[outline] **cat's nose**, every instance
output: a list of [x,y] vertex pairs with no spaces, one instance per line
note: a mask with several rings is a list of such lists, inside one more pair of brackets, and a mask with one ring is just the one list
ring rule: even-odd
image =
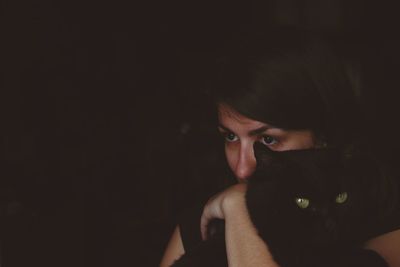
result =
[[330,218],[327,218],[325,221],[325,226],[326,230],[328,230],[330,232],[334,230],[336,226],[336,224],[334,220]]

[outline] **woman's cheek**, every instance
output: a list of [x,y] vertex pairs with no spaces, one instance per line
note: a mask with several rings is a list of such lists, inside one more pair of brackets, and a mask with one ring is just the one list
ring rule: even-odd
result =
[[226,142],[225,145],[225,151],[226,159],[231,170],[234,171],[239,155],[239,149],[238,145],[232,142]]

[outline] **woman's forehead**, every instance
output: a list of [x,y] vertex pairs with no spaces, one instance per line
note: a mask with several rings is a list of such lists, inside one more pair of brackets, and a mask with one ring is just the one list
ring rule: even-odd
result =
[[268,124],[263,122],[258,121],[247,117],[241,114],[229,106],[225,104],[219,104],[218,107],[218,113],[219,123],[224,126],[226,127],[239,126],[245,127],[250,129],[254,128],[258,128],[264,126],[268,126]]

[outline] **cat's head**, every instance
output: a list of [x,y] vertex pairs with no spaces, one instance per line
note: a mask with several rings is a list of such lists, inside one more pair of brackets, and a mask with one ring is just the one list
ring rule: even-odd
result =
[[261,235],[267,239],[274,238],[283,242],[293,241],[290,245],[315,246],[329,246],[346,240],[351,237],[350,229],[359,223],[363,195],[357,188],[357,183],[346,165],[346,155],[336,149],[312,149],[275,152],[260,144],[255,144],[255,154],[257,161],[257,168],[254,175],[250,178],[247,199],[250,214],[255,224]]

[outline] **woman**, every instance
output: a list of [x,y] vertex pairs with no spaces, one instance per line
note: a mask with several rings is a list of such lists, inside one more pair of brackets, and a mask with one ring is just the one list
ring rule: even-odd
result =
[[[228,164],[238,183],[213,196],[203,208],[201,217],[189,226],[184,221],[177,226],[168,245],[161,263],[162,267],[170,265],[190,248],[191,244],[187,240],[193,240],[192,236],[201,232],[202,239],[207,239],[207,226],[211,220],[217,218],[225,220],[226,249],[229,266],[277,266],[268,250],[268,245],[259,236],[249,217],[244,198],[246,191],[246,181],[250,178],[256,167],[253,146],[257,141],[275,151],[303,149],[332,145],[342,147],[367,140],[364,134],[362,118],[355,101],[355,97],[361,84],[358,75],[348,60],[339,57],[323,40],[300,31],[288,29],[267,30],[264,36],[248,36],[234,46],[219,62],[215,75],[205,86],[213,93],[218,111],[219,130],[225,139],[225,153]],[[365,242],[365,248],[373,250],[385,260],[390,267],[400,267],[400,221],[395,214],[392,219],[372,234],[373,238]],[[387,185],[385,195],[389,201],[394,201],[396,196],[393,186]]]

